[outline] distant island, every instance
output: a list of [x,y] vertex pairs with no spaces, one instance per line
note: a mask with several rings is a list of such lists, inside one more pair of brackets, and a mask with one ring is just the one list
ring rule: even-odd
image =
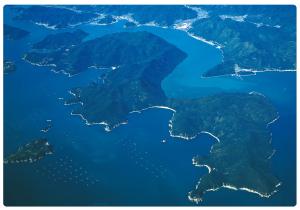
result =
[[6,158],[5,157],[4,162],[5,164],[24,163],[30,163],[35,162],[43,158],[47,155],[49,155],[53,153],[53,148],[46,139],[38,139],[33,141],[32,141],[23,146],[19,147],[16,152],[10,155]]
[[[155,24],[165,26],[171,26],[179,20],[189,19],[197,17],[197,12],[186,7],[177,5],[176,6],[172,5],[171,6],[165,5],[160,6],[154,5],[92,5],[94,6],[86,5],[76,5],[72,6],[68,5],[63,5],[59,6],[34,6],[18,9],[19,14],[14,19],[29,21],[36,24],[41,25],[50,29],[54,29],[65,28],[84,23],[103,24],[111,24],[121,20],[125,20],[139,24]],[[52,14],[55,14],[61,18],[52,17]]]
[[[76,73],[72,73],[73,70],[67,68],[73,68],[70,65],[69,60],[63,60],[74,55],[70,55],[73,53],[75,54],[78,53],[78,48],[77,46],[81,44],[83,40],[88,34],[80,29],[70,32],[59,33],[47,36],[42,40],[38,42],[33,44],[32,49],[29,53],[25,54],[23,59],[34,65],[43,66],[51,66],[56,72],[62,71],[63,73],[71,75]],[[77,61],[74,58],[73,62]],[[84,60],[80,61],[84,63]],[[81,72],[82,70],[76,70]]]
[[29,34],[29,32],[25,30],[12,26],[5,24],[4,25],[4,37],[10,40],[16,40],[21,39],[25,37]]
[[14,19],[19,20],[25,21],[29,21],[38,25],[40,25],[50,29],[57,29],[75,26],[76,25],[91,21],[99,16],[95,13],[85,12],[81,12],[62,6],[61,7],[57,6],[31,6],[29,7],[22,7],[18,8],[18,12]]

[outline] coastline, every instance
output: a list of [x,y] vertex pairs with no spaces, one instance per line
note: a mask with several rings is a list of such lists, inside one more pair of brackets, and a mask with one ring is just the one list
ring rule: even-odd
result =
[[[246,187],[238,187],[231,185],[223,183],[223,185],[219,187],[215,188],[212,188],[207,190],[202,193],[205,194],[205,192],[214,191],[216,191],[222,188],[226,188],[226,189],[238,191],[238,190],[243,191],[244,191],[255,194],[259,195],[259,197],[265,198],[269,198],[274,194],[279,191],[276,189],[283,184],[280,182],[275,185],[275,189],[271,192],[269,193],[262,193]],[[193,202],[194,202],[197,204],[203,201],[203,198],[201,197],[192,197],[192,192],[194,191],[190,191],[188,195],[188,199]],[[199,183],[198,183],[196,187],[197,190],[197,187]]]

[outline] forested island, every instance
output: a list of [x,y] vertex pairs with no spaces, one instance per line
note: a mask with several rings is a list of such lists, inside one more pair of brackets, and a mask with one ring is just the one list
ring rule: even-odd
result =
[[43,158],[47,155],[49,155],[53,153],[53,146],[49,144],[49,142],[45,139],[38,139],[30,142],[18,148],[17,151],[9,155],[8,157],[4,158],[4,163],[7,164],[26,163],[30,163],[35,162]]

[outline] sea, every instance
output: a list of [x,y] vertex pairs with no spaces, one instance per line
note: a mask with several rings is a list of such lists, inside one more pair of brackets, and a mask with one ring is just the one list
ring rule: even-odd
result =
[[[4,58],[15,61],[18,70],[4,76],[4,157],[15,152],[19,146],[37,138],[46,138],[54,148],[54,154],[47,156],[39,162],[31,164],[4,164],[4,204],[8,206],[146,206],[188,206],[192,205],[207,206],[292,206],[296,204],[296,72],[265,72],[251,76],[239,77],[227,76],[208,78],[202,78],[201,75],[210,68],[223,61],[221,50],[193,38],[183,31],[173,29],[150,26],[141,26],[133,28],[123,28],[125,20],[109,25],[99,25],[83,24],[70,29],[53,30],[27,22],[13,20],[9,7],[4,8],[4,22],[11,25],[30,31],[30,35],[20,40],[4,40]],[[72,77],[51,71],[51,67],[40,67],[29,64],[21,58],[29,51],[32,44],[43,39],[47,35],[79,28],[89,33],[87,40],[115,32],[128,31],[147,31],[160,36],[186,53],[188,57],[169,75],[162,81],[162,88],[168,97],[177,98],[196,98],[223,92],[247,92],[256,91],[270,98],[279,113],[280,118],[270,126],[272,133],[272,145],[276,151],[272,159],[273,172],[282,183],[278,192],[269,198],[263,198],[251,193],[226,189],[205,193],[203,202],[196,204],[188,200],[188,192],[194,189],[201,176],[208,173],[207,169],[193,166],[192,159],[195,155],[207,155],[215,140],[204,133],[191,140],[186,140],[169,137],[168,122],[173,114],[170,110],[152,109],[128,115],[128,123],[108,132],[100,125],[88,126],[80,117],[69,115],[76,106],[64,106],[64,100],[70,96],[68,92],[71,88],[83,86],[95,81],[102,74],[101,70],[91,69]],[[45,127],[46,120],[51,120],[52,128],[46,133],[39,131]]]

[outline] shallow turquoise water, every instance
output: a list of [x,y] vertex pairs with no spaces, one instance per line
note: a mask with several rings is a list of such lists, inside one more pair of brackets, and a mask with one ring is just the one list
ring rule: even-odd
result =
[[[7,14],[4,21],[31,31],[31,35],[21,41],[5,41],[5,58],[16,60],[17,71],[4,77],[4,140],[5,154],[12,152],[20,145],[38,137],[47,137],[55,149],[55,154],[46,158],[37,164],[27,165],[5,165],[4,183],[5,204],[10,205],[195,205],[187,200],[187,192],[192,190],[203,173],[207,173],[206,168],[195,168],[190,161],[195,154],[207,154],[214,140],[203,134],[190,142],[169,137],[167,125],[172,113],[165,110],[152,109],[139,114],[130,115],[128,124],[107,133],[99,126],[86,126],[80,118],[70,115],[73,106],[64,106],[59,97],[67,97],[69,88],[84,85],[94,80],[102,72],[97,70],[89,70],[80,75],[69,78],[61,74],[55,74],[47,68],[36,67],[24,62],[21,57],[29,49],[30,44],[42,39],[47,34],[56,32],[30,24],[11,21]],[[256,91],[270,97],[280,113],[280,119],[272,126],[274,147],[277,151],[273,162],[275,173],[283,183],[279,192],[269,199],[262,199],[253,194],[237,191],[223,190],[206,194],[204,202],[199,205],[293,205],[295,201],[295,158],[296,130],[295,126],[296,106],[296,72],[278,73],[274,72],[264,73],[242,79],[233,77],[201,78],[201,74],[209,68],[221,62],[222,57],[220,51],[206,44],[189,37],[185,32],[154,27],[141,27],[134,29],[123,29],[122,22],[113,25],[105,26],[84,25],[79,27],[92,34],[86,39],[91,39],[108,33],[127,30],[147,30],[164,38],[188,54],[188,58],[178,66],[162,83],[162,87],[168,97],[198,97],[224,91],[241,91],[245,92]],[[94,185],[87,181],[78,183],[68,177],[61,180],[56,180],[66,172],[64,166],[53,169],[58,159],[73,160],[68,165],[73,167],[72,173],[76,174],[75,169],[82,167],[86,172],[85,179],[98,180]],[[45,135],[39,131],[47,118],[53,120],[53,128]],[[166,143],[161,142],[166,138]],[[47,168],[42,172],[43,167]]]

